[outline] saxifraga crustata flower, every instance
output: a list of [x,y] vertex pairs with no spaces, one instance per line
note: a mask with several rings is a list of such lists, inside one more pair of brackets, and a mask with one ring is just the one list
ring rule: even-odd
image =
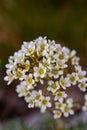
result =
[[[14,55],[9,57],[9,62],[10,63],[6,64],[7,72],[6,70],[7,75],[4,79],[8,82],[8,86],[14,79],[18,79],[21,83],[16,86],[16,90],[17,92],[19,97],[24,97],[24,100],[28,103],[28,107],[31,108],[38,107],[42,113],[46,112],[46,110],[48,110],[52,112],[55,119],[59,118],[63,115],[68,118],[69,114],[73,115],[74,113],[74,103],[72,98],[68,96],[68,95],[65,90],[69,88],[70,87],[77,86],[81,91],[85,92],[87,87],[87,84],[86,71],[82,70],[82,68],[79,64],[79,57],[76,56],[76,51],[74,50],[70,51],[70,49],[66,47],[62,47],[60,44],[56,44],[55,41],[47,40],[46,37],[42,38],[41,36],[33,41],[29,42],[24,42],[19,51],[14,53]],[[86,104],[85,106],[87,106],[87,102]],[[85,107],[83,108],[86,109]]]

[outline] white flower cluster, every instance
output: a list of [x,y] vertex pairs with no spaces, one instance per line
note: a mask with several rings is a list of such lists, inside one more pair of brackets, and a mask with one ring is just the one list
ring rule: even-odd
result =
[[69,98],[65,90],[70,87],[75,86],[77,85],[81,91],[86,91],[87,84],[86,71],[83,71],[80,65],[79,64],[79,57],[76,56],[76,52],[75,50],[71,51],[67,47],[63,47],[59,44],[56,44],[55,41],[47,40],[46,37],[42,38],[41,36],[33,41],[29,42],[24,42],[19,51],[14,53],[14,55],[9,57],[9,62],[10,63],[6,64],[7,72],[6,70],[7,75],[4,79],[8,81],[8,85],[15,79],[19,79],[20,83],[21,84],[17,85],[16,90],[18,94],[19,97],[24,97],[25,101],[28,103],[28,107],[30,108],[37,107],[41,109],[39,110],[43,113],[47,110],[51,111],[53,114],[55,119],[56,118],[60,118],[63,114],[66,118],[70,114],[74,114],[74,112],[73,108],[74,104],[72,98]]

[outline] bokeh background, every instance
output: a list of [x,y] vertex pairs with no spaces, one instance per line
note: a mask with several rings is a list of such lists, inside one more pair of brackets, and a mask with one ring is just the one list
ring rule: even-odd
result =
[[[32,113],[34,113],[38,110],[31,110],[27,109],[27,105],[24,103],[23,99],[18,99],[15,90],[16,83],[12,83],[8,88],[7,86],[3,79],[5,75],[5,65],[8,61],[8,57],[18,50],[23,41],[29,41],[34,39],[38,37],[39,36],[47,36],[48,39],[55,39],[56,42],[65,45],[71,49],[75,49],[77,51],[77,55],[81,58],[81,62],[80,62],[83,67],[83,69],[87,70],[87,18],[87,1],[85,0],[60,0],[62,1],[56,0],[6,0],[0,0],[0,122],[6,122],[9,120],[11,120],[19,118],[28,118],[32,117]],[[9,130],[14,126],[16,126],[14,122],[13,125],[8,128],[8,130]],[[18,130],[22,130],[21,126]],[[19,124],[15,123],[20,126],[20,121]],[[0,130],[4,129],[5,128],[1,128]],[[39,116],[36,116],[39,118],[40,114]],[[17,126],[16,130],[17,130],[18,126]],[[44,126],[44,130],[46,129]],[[46,120],[49,122],[51,121]],[[51,126],[54,129],[55,128]],[[7,130],[6,127],[5,130]]]

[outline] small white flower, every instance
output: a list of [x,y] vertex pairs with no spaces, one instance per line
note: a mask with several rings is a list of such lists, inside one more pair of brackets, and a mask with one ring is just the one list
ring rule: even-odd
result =
[[67,54],[67,56],[69,59],[70,49],[64,46],[63,48],[62,46],[62,51],[66,56]]
[[63,72],[62,70],[59,70],[55,68],[54,67],[51,71],[52,77],[54,77],[56,80],[61,74],[62,76]]
[[76,85],[77,80],[76,73],[73,72],[72,74],[68,74],[67,77],[68,77],[70,82],[72,85]]
[[42,97],[42,90],[40,90],[36,93],[35,98],[35,100],[36,106],[40,104],[39,103]]
[[27,91],[29,92],[26,92],[25,98],[24,98],[27,103],[31,100],[29,99],[32,99],[32,95],[31,91]]
[[43,37],[40,37],[34,41],[37,43],[36,46],[36,52],[38,56],[42,56],[40,55],[44,56],[47,56],[49,54],[47,52],[48,48],[48,44],[46,40],[46,37],[42,38]]
[[54,52],[57,50],[58,46],[58,44],[55,45],[55,41],[48,40],[49,46],[49,55],[52,56],[53,56]]
[[77,73],[82,71],[82,67],[80,65],[76,65],[75,68],[75,69]]
[[[17,63],[17,67],[16,68],[21,70],[22,71],[26,72],[29,71],[30,67],[30,62],[28,60],[22,63]],[[14,68],[14,70],[15,70],[15,69]]]
[[33,99],[30,99],[28,105],[29,108],[34,108],[35,103]]
[[25,75],[25,71],[20,70],[22,69],[18,69],[14,71],[13,72],[16,80],[17,79],[18,79],[22,81],[24,79]]
[[87,83],[83,82],[82,82],[78,84],[78,88],[79,87],[81,91],[85,92],[87,87]]
[[36,96],[37,91],[33,90],[35,91],[28,91],[25,96],[25,100],[28,104],[30,100],[34,100],[35,98],[35,94]]
[[28,89],[33,89],[33,86],[35,82],[33,78],[33,75],[30,73],[29,75],[25,76],[25,81],[28,86]]
[[55,82],[51,80],[49,82],[48,80],[48,85],[47,90],[53,92],[51,93],[55,93],[60,87],[58,81]]
[[26,60],[26,62],[24,62],[24,66],[23,67],[25,68],[23,68],[25,71],[29,71],[30,67],[30,61]]
[[28,88],[27,90],[27,87],[24,82],[21,82],[20,84],[16,86],[16,92],[17,92],[19,97],[25,96],[27,92]]
[[30,56],[34,53],[35,49],[35,44],[34,46],[33,42],[24,42],[24,45],[22,45],[22,50],[25,52],[26,56]]
[[39,67],[34,67],[34,76],[37,77],[44,78],[46,74],[46,67],[45,67],[40,63],[39,62]]
[[51,68],[50,63],[51,65],[51,59],[48,57],[47,59],[45,58],[42,59],[42,62],[43,66],[47,67],[49,70]]
[[66,105],[70,108],[74,107],[73,106],[73,99],[72,98],[68,98],[66,101]]
[[74,50],[73,49],[70,53],[70,58],[74,57],[76,55],[76,51]]
[[65,117],[68,117],[70,113],[70,115],[71,115],[75,114],[74,113],[73,109],[69,107],[69,106],[65,104],[65,105],[62,111]]
[[57,92],[56,92],[54,100],[56,101],[57,100],[60,102],[62,102],[65,97],[66,99],[67,95],[64,91],[59,91]]
[[63,62],[64,63],[67,61],[69,56],[63,52],[64,53],[60,53],[58,56],[58,60]]
[[55,102],[55,108],[59,110],[63,110],[64,106],[64,103],[62,102]]
[[62,116],[62,112],[59,110],[53,110],[54,115],[54,119],[58,119]]
[[14,74],[13,74],[9,71],[7,71],[7,76],[4,77],[4,80],[9,82],[7,83],[8,85],[12,83],[11,82],[15,79]]
[[43,114],[45,112],[47,107],[51,107],[52,106],[50,101],[50,97],[49,96],[45,97],[44,96],[41,98],[41,102],[39,104],[41,111]]
[[83,81],[86,74],[86,71],[81,71],[77,73],[76,74],[78,82],[82,82]]
[[79,65],[79,62],[80,58],[76,56],[73,57],[71,63],[72,61],[72,65]]
[[20,63],[24,62],[25,58],[25,53],[23,53],[20,49],[19,51],[14,53],[14,60],[16,63]]
[[63,77],[62,75],[59,81],[60,85],[63,89],[65,89],[70,86],[69,78],[68,77],[64,78]]
[[14,62],[14,58],[15,57],[11,56],[9,58],[9,63],[4,66],[8,69],[9,69],[9,71],[13,70],[16,66],[16,62]]
[[57,60],[56,65],[58,69],[63,69],[68,67],[69,66],[62,61]]

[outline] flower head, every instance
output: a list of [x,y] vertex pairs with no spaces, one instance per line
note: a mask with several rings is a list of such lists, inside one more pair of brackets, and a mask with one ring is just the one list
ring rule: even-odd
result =
[[[4,78],[8,85],[14,80],[16,79],[20,81],[20,82],[16,87],[16,93],[17,91],[19,97],[24,97],[25,102],[27,103],[29,108],[31,108],[38,107],[42,113],[46,112],[46,110],[50,110],[53,114],[55,119],[56,119],[60,118],[63,114],[66,118],[67,117],[71,114],[71,115],[74,114],[73,105],[74,107],[74,102],[72,98],[69,98],[69,95],[67,94],[67,90],[71,87],[77,86],[81,91],[86,91],[87,85],[87,78],[86,76],[87,72],[83,70],[79,63],[80,58],[76,56],[76,51],[74,50],[70,51],[70,49],[66,47],[62,47],[60,44],[56,44],[54,40],[47,40],[46,37],[39,37],[33,41],[27,42],[24,41],[22,47],[21,45],[21,49],[14,53],[14,55],[9,57],[8,62],[9,62],[6,66],[6,72],[7,76]],[[85,103],[83,109],[86,110],[87,108],[87,96],[85,96]]]

